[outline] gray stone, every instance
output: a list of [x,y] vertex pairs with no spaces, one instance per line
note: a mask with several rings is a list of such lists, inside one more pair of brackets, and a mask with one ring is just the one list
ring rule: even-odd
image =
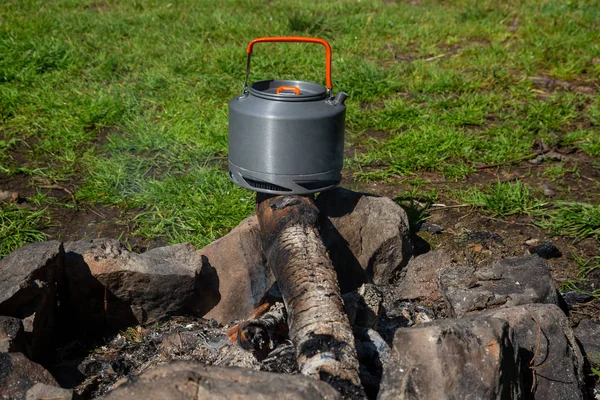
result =
[[380,290],[373,284],[364,284],[358,289],[342,296],[344,304],[344,308],[347,315],[352,326],[358,326],[366,328],[376,328],[382,311],[383,296]]
[[20,353],[0,353],[0,399],[25,399],[27,391],[37,383],[41,383],[46,385],[59,386],[51,374],[40,365],[33,362]]
[[0,315],[11,316],[22,320],[26,338],[27,354],[34,360],[44,359],[49,348],[56,321],[56,302],[57,284],[62,280],[63,256],[63,248],[61,243],[57,241],[46,242],[29,244],[20,248],[0,261]]
[[4,316],[0,316],[0,352],[20,352],[24,351],[24,329],[21,320],[17,318]]
[[204,265],[203,259],[193,246],[186,243],[153,249],[143,254],[138,254],[127,251],[118,241],[110,239],[98,239],[65,243],[65,275],[68,288],[68,304],[71,308],[67,313],[72,312],[78,324],[90,330],[101,328],[118,329],[128,326],[144,323],[167,315],[180,314],[202,314],[206,306],[201,294],[197,290]]
[[412,258],[404,269],[394,289],[394,296],[396,300],[420,300],[431,304],[439,300],[441,296],[438,286],[438,270],[452,267],[452,258],[446,253],[442,251],[433,251],[428,253]]
[[582,320],[576,328],[575,327],[574,333],[581,346],[583,349],[584,353],[590,364],[598,368],[600,367],[600,324],[590,320]]
[[64,389],[59,387],[48,385],[41,383],[37,383],[27,391],[25,395],[25,400],[70,400],[74,398],[73,390],[68,389]]
[[321,213],[321,230],[324,242],[329,251],[332,262],[338,273],[342,292],[346,292],[358,287],[363,283],[371,281],[376,284],[388,284],[408,262],[412,254],[413,247],[410,238],[409,224],[406,212],[391,199],[363,194],[340,188],[319,194],[316,203]]
[[466,266],[442,269],[438,271],[440,289],[450,316],[457,317],[482,311],[487,309],[537,303],[558,304],[558,297],[550,271],[542,259],[535,255],[524,257],[502,259],[490,265],[478,266]]
[[552,399],[568,400],[573,399],[584,399],[583,390],[584,386],[583,357],[565,315],[559,307],[551,304],[533,304],[509,308],[504,308],[491,311],[485,315],[508,321],[515,334],[519,347],[519,353],[521,361],[521,373],[523,381],[523,393],[530,393],[530,398],[543,400]]
[[341,395],[326,383],[306,377],[297,375],[293,376],[232,367],[228,368],[216,367],[190,362],[178,362],[170,364],[159,366],[145,372],[135,379],[119,387],[106,395],[103,399],[110,400],[116,400],[137,398],[151,400],[223,400],[236,399],[261,400],[284,399],[288,400],[299,399],[342,399]]
[[199,252],[205,259],[205,270],[202,275],[201,284],[203,293],[211,295],[209,303],[211,307],[204,318],[212,318],[223,324],[227,324],[233,321],[248,318],[254,309],[258,306],[273,283],[274,279],[267,268],[263,255],[258,222],[254,215],[243,221],[227,235],[203,248]]
[[512,332],[507,322],[493,318],[476,317],[456,320],[450,319],[442,320],[412,328],[404,328],[397,330],[394,338],[392,352],[388,363],[385,367],[378,400],[393,399],[518,399],[521,394],[518,353]]

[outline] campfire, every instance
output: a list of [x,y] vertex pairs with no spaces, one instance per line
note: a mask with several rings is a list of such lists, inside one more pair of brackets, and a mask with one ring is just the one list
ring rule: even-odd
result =
[[[2,377],[1,395],[8,398],[146,398],[224,398],[236,395],[248,398],[278,397],[303,398],[418,398],[463,397],[471,393],[483,398],[563,398],[584,393],[584,361],[545,262],[537,254],[480,265],[460,265],[441,250],[416,254],[405,211],[390,199],[362,194],[339,188],[320,194],[315,201],[301,196],[269,197],[258,203],[258,212],[221,239],[200,250],[186,243],[134,253],[114,239],[99,239],[62,243],[54,241],[26,245],[0,262],[0,334]],[[279,239],[302,228],[300,254],[293,251],[296,241]],[[299,263],[298,276],[290,275],[290,263]]]
[[[333,399],[384,399],[497,398],[576,399],[585,397],[584,358],[567,319],[568,307],[557,291],[546,263],[536,254],[477,265],[459,263],[445,253],[417,244],[405,210],[390,199],[339,188],[343,158],[345,93],[333,94],[330,45],[320,38],[256,38],[247,48],[248,60],[243,93],[230,101],[229,172],[232,182],[257,192],[255,212],[224,237],[200,250],[184,243],[135,253],[111,238],[62,243],[55,241],[26,245],[0,262],[0,398],[53,399],[89,398],[124,399],[316,398]],[[268,42],[318,43],[326,48],[326,87],[308,81],[272,80],[247,84],[253,45]]]

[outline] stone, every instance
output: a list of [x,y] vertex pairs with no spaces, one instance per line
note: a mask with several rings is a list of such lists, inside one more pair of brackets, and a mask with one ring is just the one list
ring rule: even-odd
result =
[[575,336],[581,345],[583,352],[591,365],[595,366],[596,368],[600,368],[600,324],[590,320],[582,320],[575,329],[574,332]]
[[354,326],[358,326],[366,328],[376,328],[378,324],[380,315],[382,311],[383,296],[380,290],[374,284],[363,284],[360,288],[352,292],[346,294],[342,296],[344,304],[345,311],[348,316],[350,324]]
[[27,355],[35,360],[44,359],[47,355],[56,322],[56,303],[57,285],[62,281],[63,261],[64,254],[62,245],[58,240],[31,244],[23,246],[0,261],[0,314],[21,319],[24,327]]
[[65,310],[66,318],[74,314],[77,325],[92,331],[100,329],[121,329],[125,327],[145,323],[168,315],[189,314],[201,316],[205,311],[206,305],[202,294],[198,289],[200,285],[199,280],[205,268],[203,258],[192,245],[185,243],[153,249],[141,254],[129,252],[118,241],[110,239],[96,239],[65,243],[65,275],[67,287]]
[[544,259],[557,258],[562,256],[561,252],[556,246],[549,242],[545,242],[529,249],[530,254],[536,254],[540,256],[540,257]]
[[432,304],[439,300],[441,296],[438,286],[438,270],[452,267],[453,260],[447,253],[437,250],[412,258],[404,269],[394,289],[394,296],[396,300],[420,300]]
[[38,383],[54,386],[59,386],[51,374],[40,365],[31,361],[21,353],[0,353],[0,399],[25,399],[27,391]]
[[559,304],[558,295],[550,272],[543,260],[536,255],[523,257],[502,259],[489,265],[476,266],[464,266],[438,270],[438,276],[440,290],[450,316],[459,317],[488,309],[500,307],[512,307],[517,305],[538,303]]
[[389,361],[384,370],[378,400],[397,399],[513,399],[521,398],[521,383],[519,377],[519,357],[512,332],[507,322],[493,318],[474,317],[462,319],[447,319],[411,328],[401,328],[396,331]]
[[235,320],[248,318],[254,309],[259,306],[268,291],[274,283],[274,279],[266,266],[266,262],[263,255],[258,222],[255,215],[247,218],[225,236],[203,248],[199,252],[203,257],[205,265],[200,282],[202,292],[211,294],[209,303],[210,307],[204,318],[212,318],[223,324],[228,324]]
[[17,318],[4,316],[0,316],[0,352],[20,352],[24,351],[24,329],[21,320]]
[[372,282],[378,285],[390,283],[395,276],[406,266],[413,252],[413,247],[410,239],[409,222],[406,212],[391,199],[354,192],[343,188],[337,188],[320,194],[316,200],[316,204],[321,213],[321,231],[324,243],[329,251],[332,262],[338,273],[342,293],[348,292],[367,282]]
[[0,190],[0,202],[17,202],[19,199],[19,193],[10,191]]
[[514,332],[518,342],[521,367],[521,374],[523,382],[523,393],[530,393],[530,399],[584,399],[584,360],[568,320],[563,312],[558,306],[551,304],[532,304],[509,308],[503,308],[490,311],[484,315],[507,321]]
[[298,375],[293,376],[232,367],[228,368],[216,367],[190,362],[178,362],[156,367],[145,372],[107,394],[103,399],[108,400],[116,400],[137,398],[151,400],[226,400],[234,398],[241,398],[250,400],[283,399],[289,400],[298,399],[329,399],[333,400],[342,399],[341,395],[326,383],[306,377]]
[[428,232],[432,234],[439,234],[443,233],[444,229],[443,227],[437,224],[430,223],[426,222],[424,222],[419,226],[419,231],[426,232]]
[[569,291],[561,295],[568,306],[570,308],[576,305],[586,303],[595,300],[593,296],[575,291]]
[[74,395],[72,390],[62,388],[41,383],[37,383],[29,389],[28,389],[25,395],[25,400],[70,400],[74,398]]
[[375,398],[379,391],[381,378],[384,366],[387,364],[391,351],[390,347],[377,331],[371,329],[359,327],[354,327],[355,344],[360,365],[359,373],[361,382],[367,394],[367,398]]

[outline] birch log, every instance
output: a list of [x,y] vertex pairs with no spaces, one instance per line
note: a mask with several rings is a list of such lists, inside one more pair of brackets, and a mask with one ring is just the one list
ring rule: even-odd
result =
[[260,226],[263,249],[270,267],[276,279],[287,309],[290,337],[296,347],[297,360],[302,373],[327,382],[337,389],[347,398],[363,398],[364,394],[359,378],[359,367],[352,329],[344,310],[336,275],[318,230],[318,210],[310,197],[292,195],[275,197],[259,194],[257,198],[257,214]]

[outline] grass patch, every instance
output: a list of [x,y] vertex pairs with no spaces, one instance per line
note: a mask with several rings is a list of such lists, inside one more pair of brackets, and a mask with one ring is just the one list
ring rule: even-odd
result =
[[494,216],[506,216],[516,214],[530,214],[539,209],[545,204],[536,199],[533,195],[530,187],[519,180],[512,182],[498,182],[494,185],[490,185],[482,189],[476,188],[470,189],[463,193],[461,197],[465,203],[480,207]]
[[421,224],[426,221],[429,217],[428,211],[430,206],[438,199],[438,194],[437,190],[421,191],[416,186],[413,190],[400,193],[393,200],[404,209],[407,215],[411,232],[417,232]]
[[574,291],[592,296],[597,300],[600,300],[600,288],[592,288],[590,291],[581,287],[588,286],[586,280],[588,275],[596,271],[600,270],[600,256],[596,256],[586,260],[578,255],[573,255],[577,263],[579,271],[578,276],[572,279],[567,280],[563,285],[561,289],[563,291]]
[[542,175],[547,177],[554,181],[564,177],[567,174],[573,174],[578,175],[578,166],[575,162],[570,168],[566,166],[564,162],[560,162],[549,166],[544,170]]
[[0,259],[4,257],[20,247],[28,243],[43,241],[48,236],[40,231],[49,221],[45,210],[32,210],[22,209],[13,204],[0,204]]
[[573,203],[557,202],[554,209],[546,211],[544,215],[535,223],[542,228],[550,230],[553,234],[573,237],[577,240],[581,240],[590,236],[600,241],[600,205],[595,205],[580,203]]
[[[333,87],[348,92],[347,129],[357,144],[356,155],[346,163],[365,181],[436,171],[455,181],[475,173],[477,163],[506,163],[528,157],[537,138],[549,145],[573,145],[593,157],[600,157],[600,105],[595,84],[600,77],[600,66],[594,59],[599,52],[600,5],[593,1],[491,1],[444,3],[423,0],[420,7],[409,3],[368,0],[262,2],[246,0],[156,2],[149,0],[131,2],[78,0],[38,1],[7,0],[0,4],[0,174],[7,177],[17,173],[43,177],[54,182],[72,182],[78,189],[76,196],[83,206],[101,204],[144,211],[135,219],[141,235],[202,244],[226,232],[252,211],[251,194],[229,184],[222,167],[227,151],[227,101],[240,92],[245,68],[245,46],[258,36],[310,35],[326,37],[333,47]],[[289,78],[324,83],[324,56],[322,47],[302,44],[261,44],[255,48],[250,80]],[[530,193],[517,193],[515,188],[489,189],[471,194],[473,201],[496,215],[531,211]],[[530,77],[546,77],[593,90],[568,90],[535,86]],[[571,173],[556,166],[545,175],[557,180]]]

